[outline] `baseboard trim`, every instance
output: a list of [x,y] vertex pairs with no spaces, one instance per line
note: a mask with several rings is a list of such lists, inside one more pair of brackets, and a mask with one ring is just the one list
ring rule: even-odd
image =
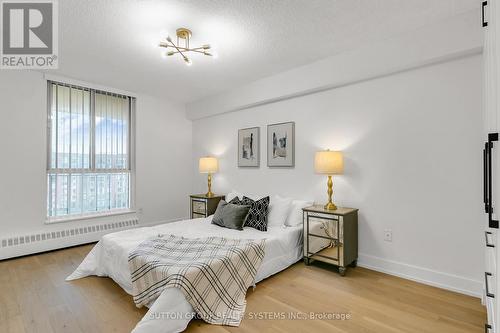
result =
[[479,298],[482,298],[482,282],[459,276],[404,263],[386,259],[370,255],[359,253],[358,266],[407,279],[417,282],[444,289]]

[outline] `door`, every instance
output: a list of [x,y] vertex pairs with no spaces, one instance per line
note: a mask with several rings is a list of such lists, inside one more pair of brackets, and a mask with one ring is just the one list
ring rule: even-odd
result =
[[[485,150],[489,155],[485,160],[488,168],[486,172],[490,178],[485,178],[485,216],[484,220],[486,238],[484,247],[486,260],[484,278],[484,295],[483,299],[488,311],[488,323],[491,327],[486,332],[495,332],[499,331],[497,326],[500,315],[498,304],[498,292],[500,288],[500,279],[497,279],[499,263],[498,228],[490,228],[490,219],[498,221],[500,205],[499,197],[500,193],[500,143],[494,139],[500,128],[499,105],[500,71],[500,24],[496,18],[500,18],[500,0],[481,1],[482,13],[482,21],[484,35],[483,62],[484,83],[483,92],[483,111]],[[491,217],[487,209],[492,210]],[[492,222],[491,227],[496,225]],[[496,261],[494,265],[491,260]]]

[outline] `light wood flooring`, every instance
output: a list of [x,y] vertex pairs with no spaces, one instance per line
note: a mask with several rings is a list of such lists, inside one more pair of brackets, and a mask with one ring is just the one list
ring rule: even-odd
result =
[[[275,317],[293,315],[299,313],[345,313],[351,315],[349,320],[307,320],[269,319],[265,320],[245,319],[239,328],[208,325],[200,321],[192,321],[186,332],[407,332],[479,332],[484,332],[485,310],[477,299],[362,268],[348,269],[346,277],[340,277],[331,266],[321,264],[306,266],[301,262],[280,273],[259,283],[254,291],[250,289],[247,295],[247,314],[264,317],[273,312]],[[90,277],[71,282],[64,282],[65,277],[71,273],[91,249],[91,245],[73,248],[0,262],[0,332],[73,332],[129,332],[147,311],[135,307],[131,297],[109,278]]]

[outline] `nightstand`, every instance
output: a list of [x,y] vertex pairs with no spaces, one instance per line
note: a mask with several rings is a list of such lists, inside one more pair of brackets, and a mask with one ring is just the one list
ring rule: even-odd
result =
[[316,260],[336,265],[341,276],[344,276],[348,265],[355,267],[357,262],[358,252],[358,209],[340,207],[335,210],[325,210],[321,204],[303,208],[304,228],[304,260],[306,265],[309,265],[312,261]]
[[202,218],[207,217],[215,213],[218,205],[219,201],[224,199],[226,197],[223,195],[215,195],[212,197],[208,197],[204,194],[198,194],[194,195],[190,195],[191,219],[198,218]]

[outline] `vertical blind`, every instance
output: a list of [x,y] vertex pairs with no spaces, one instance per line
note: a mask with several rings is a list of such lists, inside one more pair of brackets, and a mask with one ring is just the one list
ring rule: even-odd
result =
[[74,215],[84,215],[130,208],[131,160],[131,126],[133,98],[92,89],[48,81],[49,104],[48,109],[48,154],[47,177],[48,187],[47,214],[49,219]]

